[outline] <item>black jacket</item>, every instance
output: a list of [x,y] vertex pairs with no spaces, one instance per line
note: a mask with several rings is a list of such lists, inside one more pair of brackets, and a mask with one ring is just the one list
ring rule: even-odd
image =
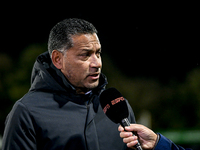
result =
[[[8,116],[6,121],[6,125],[3,137],[3,150],[37,150],[35,149],[44,150],[65,150],[63,149],[72,150],[123,150],[127,149],[121,138],[119,136],[118,127],[119,125],[112,122],[105,116],[99,103],[99,95],[104,89],[107,82],[106,77],[101,73],[99,85],[88,95],[78,95],[72,85],[67,80],[61,72],[52,65],[48,52],[45,52],[38,57],[34,65],[31,80],[31,87],[28,93],[22,98],[16,102]],[[130,106],[128,105],[130,113],[129,118],[133,124],[135,122],[134,115]]]

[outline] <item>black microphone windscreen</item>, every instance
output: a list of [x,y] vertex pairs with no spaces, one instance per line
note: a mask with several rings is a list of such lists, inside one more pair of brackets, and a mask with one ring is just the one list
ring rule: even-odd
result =
[[129,113],[128,112],[128,108],[126,102],[124,98],[118,90],[114,88],[108,88],[108,89],[103,91],[100,96],[100,101],[102,108],[104,112],[107,116],[110,119],[114,122],[116,123],[120,123],[124,118],[128,118]]

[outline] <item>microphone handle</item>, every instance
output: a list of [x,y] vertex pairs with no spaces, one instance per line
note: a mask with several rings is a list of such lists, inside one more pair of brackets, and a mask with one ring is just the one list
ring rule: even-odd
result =
[[[130,122],[129,122],[128,118],[124,118],[121,122],[120,124],[121,124],[124,129],[125,129],[125,125],[126,126],[130,126]],[[135,146],[136,149],[139,150],[143,150],[140,143],[139,144],[139,140],[138,142]],[[134,131],[133,133],[132,131],[133,135],[135,135]],[[127,130],[125,130],[125,131],[126,131]]]

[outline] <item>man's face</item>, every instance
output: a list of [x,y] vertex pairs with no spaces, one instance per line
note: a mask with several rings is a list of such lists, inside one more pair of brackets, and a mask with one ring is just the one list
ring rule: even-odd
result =
[[77,89],[78,88],[86,90],[87,89],[92,89],[98,86],[101,69],[102,65],[100,53],[101,53],[101,46],[98,38],[96,34],[83,34],[79,35],[73,35],[72,38],[73,43],[73,47],[67,50],[63,56],[63,66],[61,70],[62,72],[73,86]]

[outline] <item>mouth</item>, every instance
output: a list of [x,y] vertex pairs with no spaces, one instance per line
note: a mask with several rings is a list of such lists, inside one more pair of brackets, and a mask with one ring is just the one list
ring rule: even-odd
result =
[[95,80],[99,79],[100,75],[100,73],[96,73],[92,74],[89,74],[88,76],[90,79]]

